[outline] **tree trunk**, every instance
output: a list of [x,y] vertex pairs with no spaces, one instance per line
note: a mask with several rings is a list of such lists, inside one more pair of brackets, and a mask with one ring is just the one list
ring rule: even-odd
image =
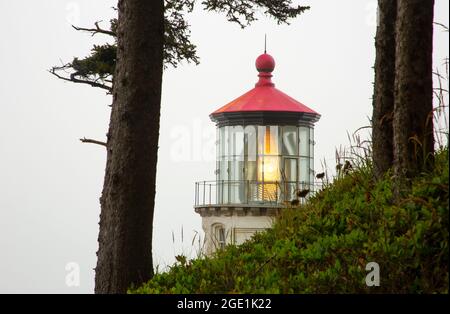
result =
[[152,260],[152,230],[155,190],[155,184],[159,131],[160,105],[163,61],[164,9],[163,0],[119,0],[118,6],[117,61],[114,78],[112,109],[108,134],[106,170],[102,195],[100,199],[101,207],[98,257],[95,280],[95,293],[125,293],[132,284],[138,285],[150,279],[153,273]]
[[432,86],[432,62],[433,14],[434,0],[398,0],[396,35],[396,70],[394,116],[394,174],[396,179],[397,195],[403,191],[409,190],[410,179],[422,171],[431,168],[434,149],[433,125]]
[[393,150],[393,128],[392,124],[394,107],[395,65],[395,27],[397,11],[397,0],[378,0],[378,24],[375,42],[376,50],[374,91],[373,102],[372,129],[372,146],[374,174],[376,178],[381,178],[392,166],[394,157]]

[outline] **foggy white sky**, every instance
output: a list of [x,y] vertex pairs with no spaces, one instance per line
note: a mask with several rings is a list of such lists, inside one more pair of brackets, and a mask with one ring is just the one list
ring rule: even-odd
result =
[[[1,0],[0,5],[0,181],[0,293],[20,292],[31,293],[93,293],[100,204],[98,200],[102,189],[106,152],[101,146],[80,143],[78,139],[84,136],[104,141],[108,125],[111,99],[102,90],[60,81],[45,71],[61,61],[71,61],[74,56],[86,56],[93,43],[103,43],[106,37],[89,35],[72,30],[70,23],[88,27],[98,20],[108,21],[115,13],[110,9],[117,1]],[[213,179],[215,129],[208,116],[211,112],[252,88],[257,80],[254,59],[262,52],[264,33],[268,35],[268,52],[277,60],[273,80],[278,88],[323,115],[316,127],[316,171],[321,171],[320,160],[326,159],[332,166],[336,146],[348,144],[347,133],[367,124],[370,117],[373,74],[376,0],[300,1],[313,7],[289,25],[278,26],[273,20],[264,18],[245,30],[227,22],[223,15],[203,12],[200,3],[188,19],[192,26],[192,40],[197,46],[201,62],[200,66],[182,65],[177,69],[169,68],[164,72],[156,205],[154,224],[154,260],[161,268],[174,262],[174,255],[194,253],[190,243],[195,231],[201,231],[201,218],[193,211],[194,181]],[[436,27],[434,48],[435,68],[448,54],[448,34]],[[79,263],[81,279],[79,287],[68,287],[65,282],[66,266],[70,262]],[[448,0],[436,0],[435,21],[448,25]],[[180,243],[182,226],[184,231],[184,243]]]

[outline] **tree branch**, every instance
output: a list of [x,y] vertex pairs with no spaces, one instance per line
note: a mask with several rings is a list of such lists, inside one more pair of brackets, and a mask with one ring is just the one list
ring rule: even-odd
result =
[[80,138],[79,140],[83,143],[90,143],[99,145],[107,147],[106,146],[108,145],[104,142],[92,139],[88,139],[84,137],[85,138]]
[[98,33],[104,34],[115,37],[117,36],[115,32],[103,29],[99,27],[99,21],[98,21],[94,23],[96,27],[97,28],[85,28],[79,27],[72,25],[73,28],[78,31],[82,31],[91,32],[93,36]]
[[56,73],[57,72],[54,71],[63,69],[64,68],[54,67],[53,68],[49,70],[49,72],[58,78],[66,81],[75,82],[73,83],[87,84],[93,87],[96,87],[101,88],[107,90],[109,94],[112,93],[112,87],[99,83],[91,81],[78,79],[75,76],[75,74],[71,74],[69,79]]

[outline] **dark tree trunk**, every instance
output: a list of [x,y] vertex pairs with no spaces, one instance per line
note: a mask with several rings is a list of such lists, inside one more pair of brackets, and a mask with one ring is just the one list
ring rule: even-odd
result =
[[431,168],[434,148],[433,127],[432,88],[432,62],[433,14],[434,0],[398,0],[396,35],[396,71],[394,117],[394,173],[397,183],[397,194],[409,188],[410,179],[422,171]]
[[118,7],[119,11],[117,37],[118,41],[117,62],[114,78],[112,109],[108,134],[106,170],[102,195],[100,199],[101,207],[98,257],[95,280],[95,293],[125,293],[131,284],[138,285],[150,279],[153,273],[152,262],[152,230],[159,131],[160,106],[163,60],[164,9],[163,0],[119,0]]
[[374,174],[376,178],[381,178],[392,166],[394,157],[393,150],[393,128],[392,124],[394,107],[395,65],[395,28],[397,9],[397,0],[378,0],[378,24],[375,42],[376,50],[374,91],[373,102],[372,129],[372,145]]

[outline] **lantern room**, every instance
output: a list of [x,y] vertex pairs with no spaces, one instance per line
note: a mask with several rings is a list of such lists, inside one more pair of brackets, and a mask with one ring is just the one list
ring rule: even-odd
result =
[[[210,114],[210,118],[215,123],[217,128],[215,181],[197,181],[195,191],[195,210],[203,217],[203,227],[208,237],[218,235],[222,244],[229,238],[228,242],[239,243],[244,238],[236,236],[236,229],[249,229],[248,234],[271,225],[254,218],[272,216],[292,202],[301,202],[298,191],[314,191],[314,125],[320,118],[319,114],[305,105],[277,89],[272,81],[272,73],[275,68],[275,59],[266,52],[257,58],[255,63],[258,74],[258,80],[254,88]],[[208,217],[223,217],[223,219],[205,219]],[[253,219],[242,219],[249,216]]]

